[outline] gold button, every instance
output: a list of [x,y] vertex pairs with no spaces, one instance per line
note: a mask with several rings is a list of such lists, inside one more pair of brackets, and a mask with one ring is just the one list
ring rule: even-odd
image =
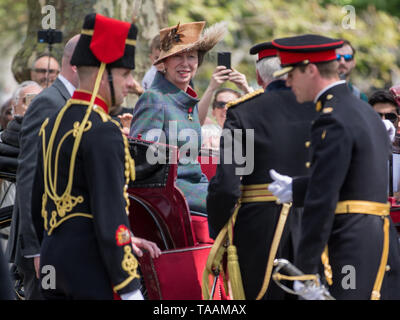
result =
[[305,147],[308,148],[311,146],[311,142],[310,141],[306,141],[305,143]]
[[387,272],[391,270],[390,264],[389,266],[388,264],[385,268],[386,273]]
[[327,100],[331,100],[333,97],[333,95],[332,94],[328,94],[327,96]]
[[311,167],[311,163],[310,162],[306,162],[305,164],[306,168],[310,168]]

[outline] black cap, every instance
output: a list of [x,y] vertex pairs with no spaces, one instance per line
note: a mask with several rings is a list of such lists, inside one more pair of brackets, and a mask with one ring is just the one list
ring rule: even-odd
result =
[[343,46],[343,40],[330,38],[323,36],[312,34],[308,34],[304,35],[277,39],[272,41],[272,45],[278,50],[278,54],[280,58],[283,69],[274,73],[274,76],[280,76],[292,70],[294,66],[301,64],[305,65],[309,63],[313,63],[326,62],[336,60],[336,54],[335,49]]
[[120,68],[135,69],[135,50],[137,33],[138,31],[135,25],[129,23],[106,17],[95,13],[86,15],[81,35],[71,59],[71,65],[80,66],[100,66],[101,62],[107,63],[109,68]]
[[277,56],[277,52],[276,48],[272,45],[272,42],[266,42],[255,45],[251,48],[249,53],[252,55],[258,54],[258,61],[259,61],[265,58],[268,58]]

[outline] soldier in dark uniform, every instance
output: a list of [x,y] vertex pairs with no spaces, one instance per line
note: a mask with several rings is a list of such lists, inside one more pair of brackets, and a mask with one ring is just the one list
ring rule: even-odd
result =
[[[283,69],[276,76],[289,71],[287,83],[295,93],[298,102],[313,101],[319,114],[312,127],[311,137],[312,155],[310,176],[292,179],[272,172],[275,182],[268,188],[283,202],[293,200],[293,205],[304,206],[301,238],[296,264],[305,274],[316,274],[322,258],[325,268],[325,275],[332,296],[338,299],[400,299],[400,251],[396,233],[389,215],[388,192],[388,162],[390,151],[390,143],[385,127],[377,114],[370,106],[353,95],[349,90],[344,81],[339,81],[335,49],[341,46],[343,41],[316,35],[304,35],[274,40],[273,44],[278,50]],[[298,281],[294,288],[300,291],[301,285]]]
[[[274,257],[293,258],[297,241],[300,211],[291,210],[285,226],[285,214],[281,214],[282,206],[275,203],[275,199],[267,189],[268,183],[272,181],[268,174],[270,168],[279,167],[281,171],[297,176],[307,174],[308,168],[303,164],[308,160],[309,144],[304,143],[308,138],[312,121],[316,114],[311,104],[298,104],[293,93],[286,87],[283,79],[275,80],[272,72],[280,69],[279,60],[276,56],[276,51],[270,43],[263,43],[252,47],[250,54],[258,54],[257,69],[258,83],[264,88],[227,104],[227,116],[220,144],[220,163],[208,189],[207,208],[211,236],[216,236],[234,213],[235,206],[240,200],[241,204],[237,214],[233,241],[236,246],[246,299],[284,299],[284,292],[273,283],[270,279]],[[245,164],[242,166],[237,155],[241,155],[246,149]],[[237,146],[232,140],[239,141],[235,135],[239,131],[242,139]],[[283,234],[275,237],[275,230],[284,227]],[[231,163],[229,157],[233,158]]]
[[80,82],[79,88],[74,92],[72,97],[58,113],[44,122],[40,131],[41,140],[38,166],[35,179],[32,198],[32,215],[36,230],[41,243],[41,266],[50,265],[54,267],[56,279],[55,287],[42,288],[43,297],[50,299],[113,299],[115,292],[123,299],[141,299],[138,263],[133,253],[139,253],[137,246],[142,246],[157,256],[159,252],[155,244],[134,237],[131,233],[128,220],[129,206],[127,187],[129,180],[134,178],[134,163],[129,153],[128,142],[118,123],[112,120],[108,113],[122,102],[128,91],[129,82],[133,79],[130,71],[134,68],[134,57],[137,29],[134,25],[95,14],[90,14],[85,17],[82,33],[70,63],[77,66]]

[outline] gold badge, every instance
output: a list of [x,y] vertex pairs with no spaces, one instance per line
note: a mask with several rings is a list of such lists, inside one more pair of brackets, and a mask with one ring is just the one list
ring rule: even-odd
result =
[[316,111],[319,112],[320,112],[322,108],[322,104],[321,101],[318,101],[316,105]]
[[323,109],[323,113],[326,113],[324,114],[329,113],[330,113],[334,110],[333,109],[332,107],[327,107]]
[[117,230],[116,235],[116,241],[118,246],[122,246],[130,243],[131,241],[131,237],[129,229],[125,226],[124,225],[120,225]]

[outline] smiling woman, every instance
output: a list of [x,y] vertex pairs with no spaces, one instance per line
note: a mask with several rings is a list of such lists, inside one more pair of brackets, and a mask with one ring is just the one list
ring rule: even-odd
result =
[[[205,53],[213,48],[223,36],[226,28],[224,24],[217,24],[207,29],[202,33],[205,21],[178,25],[160,30],[161,49],[159,58],[155,61],[154,65],[163,64],[163,72],[157,72],[151,87],[140,98],[134,110],[130,133],[134,137],[141,135],[144,140],[155,140],[177,146],[180,150],[180,161],[178,165],[178,171],[177,186],[181,189],[185,196],[192,213],[206,213],[206,197],[208,185],[208,180],[202,172],[197,159],[201,145],[201,129],[198,112],[198,100],[196,92],[191,88],[190,83],[202,61]],[[159,134],[154,138],[154,129],[158,130]]]

